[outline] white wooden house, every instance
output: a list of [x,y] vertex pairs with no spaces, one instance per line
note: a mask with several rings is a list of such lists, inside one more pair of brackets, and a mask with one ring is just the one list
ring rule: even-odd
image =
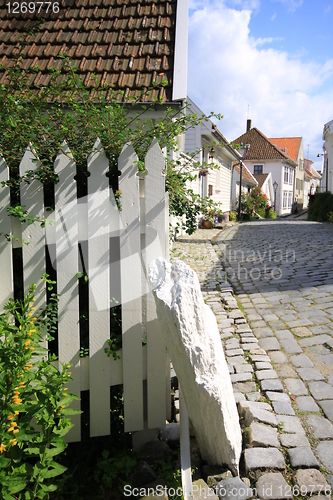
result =
[[304,175],[305,179],[304,184],[304,205],[305,209],[308,206],[310,194],[311,195],[315,194],[317,190],[321,188],[322,177],[320,173],[316,171],[311,160],[307,159],[304,159]]
[[[203,167],[198,169],[198,175],[196,180],[192,182],[190,186],[193,191],[203,197],[209,197],[215,202],[221,204],[221,208],[224,213],[229,212],[232,208],[232,193],[233,165],[235,161],[239,161],[240,157],[239,153],[235,150],[213,122],[210,119],[206,121],[204,120],[194,128],[187,130],[185,137],[185,152],[198,152],[193,159],[199,162]],[[189,104],[189,113],[195,113],[199,116],[204,115],[201,109],[189,98],[186,99]],[[211,168],[204,168],[205,162],[215,166]]]
[[[233,166],[232,184],[231,201],[232,210],[236,211],[239,199],[240,170],[240,162],[235,162]],[[242,172],[242,182],[241,191],[245,194],[249,194],[252,188],[258,185],[258,182],[247,167],[243,161]]]
[[323,134],[323,138],[324,142],[323,147],[323,172],[321,186],[321,191],[328,191],[333,192],[333,119],[324,125]]

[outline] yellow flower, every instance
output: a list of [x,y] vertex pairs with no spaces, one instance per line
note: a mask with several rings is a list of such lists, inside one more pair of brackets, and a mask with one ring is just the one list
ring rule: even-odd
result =
[[15,439],[10,439],[9,443],[10,441],[10,445],[11,443],[14,447],[17,443],[17,440]]
[[14,429],[15,428],[12,427],[8,428],[7,432],[9,432],[9,433],[13,431]]
[[11,422],[10,426],[11,424],[11,428],[12,426],[13,428],[17,427],[17,423],[15,422]]
[[22,325],[20,323],[19,327],[19,330],[22,330]]
[[19,429],[18,428],[13,430],[13,434],[15,434],[19,433]]
[[30,347],[30,350],[33,351],[36,349],[34,347]]
[[13,414],[9,414],[7,417],[7,420],[11,420],[15,417],[14,416]]
[[27,336],[30,337],[31,337],[31,331],[29,331],[28,333],[27,331]]
[[14,412],[15,415],[19,415],[19,411],[17,410],[15,411]]
[[28,346],[31,342],[31,340],[29,339],[25,342],[25,346]]
[[0,449],[0,453],[2,454],[6,449],[6,445],[5,445],[2,443],[1,442]]

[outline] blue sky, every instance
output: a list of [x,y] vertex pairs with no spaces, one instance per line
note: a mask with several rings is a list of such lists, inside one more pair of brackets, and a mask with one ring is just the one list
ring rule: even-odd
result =
[[303,136],[304,155],[313,160],[317,169],[321,169],[321,161],[316,155],[322,152],[322,126],[333,118],[333,0],[190,0],[188,94],[205,113],[212,111],[221,112],[225,117],[217,124],[221,132],[231,141],[244,132],[248,113],[253,125],[269,137],[280,137]]

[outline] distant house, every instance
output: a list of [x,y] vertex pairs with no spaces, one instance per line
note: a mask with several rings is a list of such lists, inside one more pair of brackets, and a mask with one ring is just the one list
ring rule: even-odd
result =
[[296,167],[294,179],[294,209],[302,210],[306,200],[304,197],[304,162],[303,141],[302,137],[285,137],[283,138],[269,138],[273,143],[287,154],[293,159],[297,166]]
[[[232,190],[233,168],[233,163],[240,160],[240,155],[231,145],[210,119],[206,121],[204,120],[194,128],[188,129],[185,135],[185,152],[198,152],[194,159],[202,164],[205,162],[213,165],[217,168],[204,168],[198,172],[197,180],[192,182],[190,187],[194,192],[202,197],[208,197],[217,203],[221,203],[221,208],[223,212],[229,212],[232,208],[231,194]],[[196,104],[188,97],[189,109],[189,113],[195,113],[199,116],[204,114]],[[212,147],[214,151],[212,156]]]
[[248,120],[246,133],[240,136],[233,141],[233,145],[249,144],[250,148],[246,150],[243,157],[249,170],[253,174],[271,173],[272,183],[277,182],[276,201],[276,211],[279,216],[290,214],[292,210],[294,198],[294,178],[297,165],[295,161],[286,153],[276,145],[259,130],[256,128],[251,128],[251,120]]
[[253,176],[256,180],[257,181],[262,193],[266,195],[267,197],[268,202],[271,207],[274,207],[275,200],[274,197],[274,190],[272,180],[272,176],[270,172],[268,173],[262,173],[254,174]]
[[323,191],[329,191],[333,193],[333,120],[332,120],[324,125],[323,134],[323,138],[324,142],[323,147],[324,152],[323,156],[324,160],[323,165],[323,171],[321,189]]
[[317,189],[320,189],[322,177],[320,173],[317,172],[313,165],[313,161],[308,159],[304,159],[304,173],[305,177],[304,188],[304,207],[307,207],[308,205],[309,196],[317,191]]
[[[238,162],[234,164],[232,182],[232,189],[231,196],[232,210],[236,211],[236,205],[238,204],[239,198],[240,171],[240,163]],[[251,173],[243,162],[242,173],[242,188],[241,186],[242,193],[249,194],[252,188],[258,185],[258,182],[255,177]]]

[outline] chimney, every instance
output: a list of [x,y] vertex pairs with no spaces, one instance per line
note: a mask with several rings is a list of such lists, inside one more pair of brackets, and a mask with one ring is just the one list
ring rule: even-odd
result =
[[249,132],[251,129],[252,124],[251,119],[247,119],[247,127],[246,132]]

